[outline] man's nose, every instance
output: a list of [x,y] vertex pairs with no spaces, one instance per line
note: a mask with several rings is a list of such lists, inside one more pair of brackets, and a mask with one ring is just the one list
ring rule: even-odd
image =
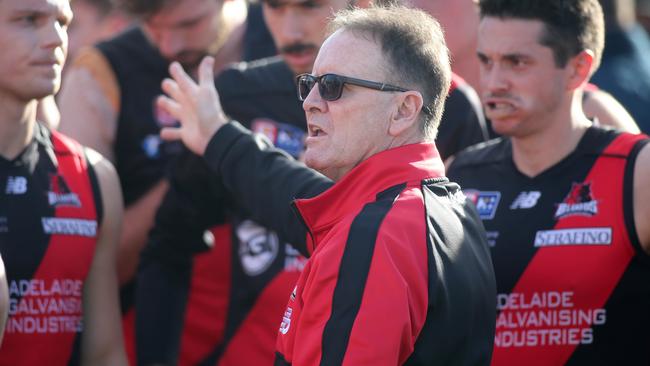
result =
[[489,70],[482,70],[482,77],[483,81],[482,86],[485,91],[491,93],[508,90],[509,84],[507,74],[497,63]]
[[304,24],[305,20],[303,15],[302,17],[296,10],[292,9],[287,9],[287,13],[282,24],[281,30],[283,37],[287,43],[291,44],[297,42],[302,41],[305,35],[305,29]]
[[162,55],[169,59],[172,59],[183,50],[184,44],[182,37],[176,32],[171,31],[161,31],[158,36],[158,47]]
[[318,90],[318,84],[315,84],[303,102],[303,110],[308,113],[311,112],[324,112],[327,108],[327,103],[321,96]]

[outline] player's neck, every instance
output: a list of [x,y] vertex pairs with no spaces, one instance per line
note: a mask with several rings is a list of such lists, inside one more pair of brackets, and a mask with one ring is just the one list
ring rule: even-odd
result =
[[585,116],[582,110],[580,96],[574,96],[573,102],[564,107],[560,107],[555,113],[550,113],[544,116],[545,121],[541,121],[539,125],[544,127],[538,131],[525,136],[512,138],[513,160],[519,171],[526,176],[533,177],[538,175],[558,163],[574,151],[586,131],[592,124]]
[[34,127],[36,120],[37,101],[33,100],[27,103],[17,103],[13,98],[0,97],[0,156],[10,160],[19,155],[32,139]]

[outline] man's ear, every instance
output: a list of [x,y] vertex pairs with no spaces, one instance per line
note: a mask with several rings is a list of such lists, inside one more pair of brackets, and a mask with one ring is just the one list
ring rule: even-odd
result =
[[419,123],[420,112],[423,106],[423,99],[421,94],[416,91],[409,91],[403,92],[397,97],[398,101],[396,109],[392,116],[389,128],[389,134],[394,137],[402,135],[406,131],[412,128]]
[[588,81],[592,73],[592,68],[594,60],[594,53],[590,50],[584,50],[569,60],[567,66],[569,74],[568,75],[569,78],[567,86],[571,91],[580,87]]

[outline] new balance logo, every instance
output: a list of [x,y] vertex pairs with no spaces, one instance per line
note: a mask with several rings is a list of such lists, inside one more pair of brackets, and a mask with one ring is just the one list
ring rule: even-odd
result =
[[538,201],[541,196],[541,192],[537,191],[532,191],[528,192],[521,192],[513,202],[510,206],[510,210],[521,209],[529,209],[535,207]]
[[9,195],[21,195],[27,193],[27,178],[20,176],[9,176],[7,182],[6,186],[5,193]]

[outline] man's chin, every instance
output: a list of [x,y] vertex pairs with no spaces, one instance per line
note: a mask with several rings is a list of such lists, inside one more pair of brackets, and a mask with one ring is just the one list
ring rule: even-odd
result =
[[340,170],[332,166],[321,159],[319,159],[316,157],[311,157],[305,154],[304,159],[305,165],[332,180],[337,181],[340,177]]
[[298,75],[311,72],[313,68],[313,64],[315,60],[313,58],[289,57],[283,54],[283,58],[285,62],[295,75]]
[[198,67],[203,59],[208,54],[202,54],[196,53],[191,56],[187,55],[184,57],[180,57],[172,58],[171,61],[178,62],[182,66],[185,71],[191,72],[195,71]]
[[45,86],[35,87],[25,91],[22,96],[25,101],[36,100],[40,100],[52,95],[56,94],[59,90],[60,84],[52,85]]

